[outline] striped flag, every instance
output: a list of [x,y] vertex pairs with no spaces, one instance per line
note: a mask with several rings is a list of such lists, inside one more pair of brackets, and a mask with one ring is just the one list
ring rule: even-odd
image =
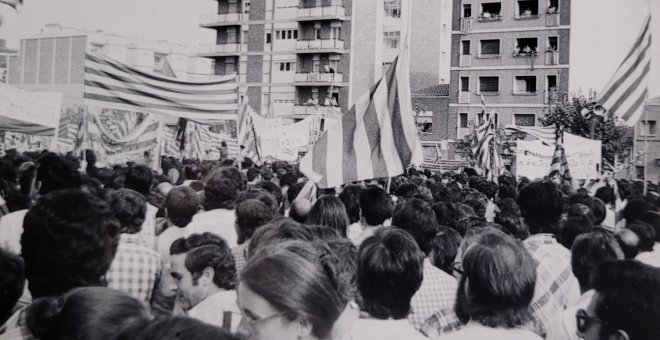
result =
[[188,130],[190,131],[190,140],[188,144],[191,150],[190,153],[192,158],[201,159],[201,160],[218,159],[220,158],[220,149],[223,142],[227,145],[229,157],[236,157],[239,151],[239,147],[236,140],[232,139],[231,136],[213,132],[210,130],[208,125],[198,124],[193,122],[189,122]]
[[647,94],[647,88],[649,79],[651,59],[650,44],[651,46],[650,14],[644,24],[642,31],[633,44],[631,49],[597,99],[598,103],[624,121],[627,126],[634,126],[638,122],[643,112]]
[[17,11],[20,9],[23,4],[23,0],[0,0],[0,3],[5,4],[12,7]]
[[254,111],[249,104],[248,97],[245,97],[239,111],[238,134],[237,144],[243,149],[239,151],[239,156],[237,160],[242,157],[249,157],[253,162],[258,163],[261,159],[258,148],[255,128],[253,119],[259,116]]
[[214,124],[227,120],[232,120],[236,118],[238,107],[238,89],[235,75],[224,77],[220,79],[211,81],[184,81],[150,72],[146,72],[102,56],[87,54],[85,59],[84,98],[86,105],[104,108],[125,110],[135,112],[147,111],[151,113],[163,114],[186,119],[205,124]]
[[539,127],[533,126],[523,126],[507,125],[504,130],[508,133],[516,133],[514,132],[524,133],[534,137],[538,139],[543,143],[549,146],[554,146],[556,142],[557,137],[557,132],[555,127],[551,126]]
[[395,176],[401,174],[409,164],[422,164],[421,146],[415,124],[410,92],[408,50],[405,44],[402,51],[380,80],[350,108],[349,112],[344,115],[324,133],[302,160],[300,164],[300,171],[322,188],[328,188],[354,181]]
[[558,129],[556,140],[556,144],[554,153],[551,165],[550,172],[552,175],[556,170],[561,178],[561,183],[563,184],[572,185],[572,179],[569,168],[564,148],[563,147],[563,133],[562,129]]

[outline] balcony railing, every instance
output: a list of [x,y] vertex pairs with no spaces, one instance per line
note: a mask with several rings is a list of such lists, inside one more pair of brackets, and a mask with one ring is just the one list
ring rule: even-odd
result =
[[228,54],[226,55],[237,54],[247,51],[247,44],[233,43],[225,43],[227,44],[207,45],[203,45],[199,47],[199,54],[205,55],[220,54]]
[[319,114],[323,115],[329,113],[329,114],[340,115],[341,113],[341,107],[322,106],[316,105],[317,106],[311,105],[295,105],[293,111],[294,115],[300,115],[298,116],[307,115],[312,115]]
[[339,83],[343,82],[343,75],[340,73],[325,73],[314,72],[310,73],[296,73],[294,79],[295,82],[310,83],[332,83],[336,82]]
[[470,102],[470,92],[468,91],[460,91],[458,97],[458,103],[461,104],[469,104]]
[[319,39],[317,40],[298,40],[296,43],[296,50],[303,51],[307,51],[330,50],[344,50],[344,43],[342,40],[328,39]]
[[498,14],[485,13],[481,13],[478,18],[479,21],[498,21],[502,20],[502,15]]
[[562,102],[568,100],[568,95],[565,93],[560,92],[555,89],[551,89],[553,90],[545,90],[544,99],[544,103],[547,104],[557,103]]
[[460,29],[462,34],[468,34],[471,32],[472,26],[472,18],[468,17],[462,17],[460,23]]
[[537,91],[518,90],[514,89],[515,90],[511,93],[514,95],[523,96],[535,96],[537,93]]
[[319,20],[319,18],[327,17],[330,18],[343,18],[345,15],[345,8],[341,5],[330,5],[332,6],[301,8],[299,8],[297,16],[298,20]]
[[249,13],[228,13],[226,14],[206,14],[201,16],[199,21],[200,26],[211,26],[234,25],[240,25],[244,21],[249,21]]
[[460,57],[459,62],[459,66],[462,67],[467,67],[471,66],[472,56],[469,54],[461,54]]
[[512,53],[513,57],[522,58],[534,58],[538,56],[538,53],[534,51],[527,52],[515,51]]
[[540,15],[536,14],[524,13],[520,13],[514,17],[514,19],[519,20],[531,20],[538,19]]
[[559,52],[557,51],[546,51],[545,54],[545,64],[548,65],[559,65]]
[[555,27],[560,25],[560,14],[559,12],[555,12],[553,13],[547,13],[546,16],[546,26],[551,27]]

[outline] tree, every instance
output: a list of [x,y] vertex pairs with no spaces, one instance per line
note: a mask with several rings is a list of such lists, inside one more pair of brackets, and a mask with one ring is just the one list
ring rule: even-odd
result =
[[[503,126],[498,126],[495,130],[495,139],[497,142],[499,152],[503,155],[512,155],[515,151],[515,139],[524,139],[524,134],[520,133],[506,133]],[[476,127],[471,122],[470,127],[473,128],[471,132],[462,139],[456,140],[455,144],[455,152],[459,154],[463,158],[470,161],[471,165],[475,166],[476,162],[475,156],[472,153],[472,144],[475,138],[476,132]]]
[[615,154],[622,160],[627,156],[632,145],[632,141],[627,136],[629,132],[629,128],[625,126],[621,126],[617,125],[617,118],[613,113],[608,112],[602,117],[594,115],[589,119],[584,117],[581,113],[584,107],[588,108],[593,101],[593,94],[591,93],[587,96],[579,95],[566,100],[553,100],[545,111],[545,115],[538,120],[543,126],[547,126],[556,124],[564,129],[564,131],[583,137],[601,140],[602,144],[602,157],[614,165]]

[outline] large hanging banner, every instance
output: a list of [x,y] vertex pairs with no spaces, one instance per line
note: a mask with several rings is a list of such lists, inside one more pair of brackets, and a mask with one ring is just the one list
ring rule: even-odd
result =
[[0,82],[0,130],[40,135],[47,135],[51,136],[55,135],[60,119],[60,112],[62,108],[62,93],[53,93],[33,92],[27,91]]
[[[574,179],[581,179],[598,178],[601,167],[601,141],[584,138],[568,133],[564,133],[564,147],[571,174]],[[539,179],[549,174],[555,147],[543,144],[540,140],[530,141],[517,140],[516,161],[516,174],[517,178],[526,177],[530,179]]]

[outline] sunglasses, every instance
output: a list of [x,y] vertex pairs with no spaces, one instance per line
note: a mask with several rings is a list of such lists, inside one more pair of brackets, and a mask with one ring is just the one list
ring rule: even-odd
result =
[[591,324],[595,322],[600,323],[606,325],[606,322],[598,318],[590,316],[587,313],[584,309],[579,309],[576,313],[576,318],[577,328],[579,332],[583,333],[587,331]]

